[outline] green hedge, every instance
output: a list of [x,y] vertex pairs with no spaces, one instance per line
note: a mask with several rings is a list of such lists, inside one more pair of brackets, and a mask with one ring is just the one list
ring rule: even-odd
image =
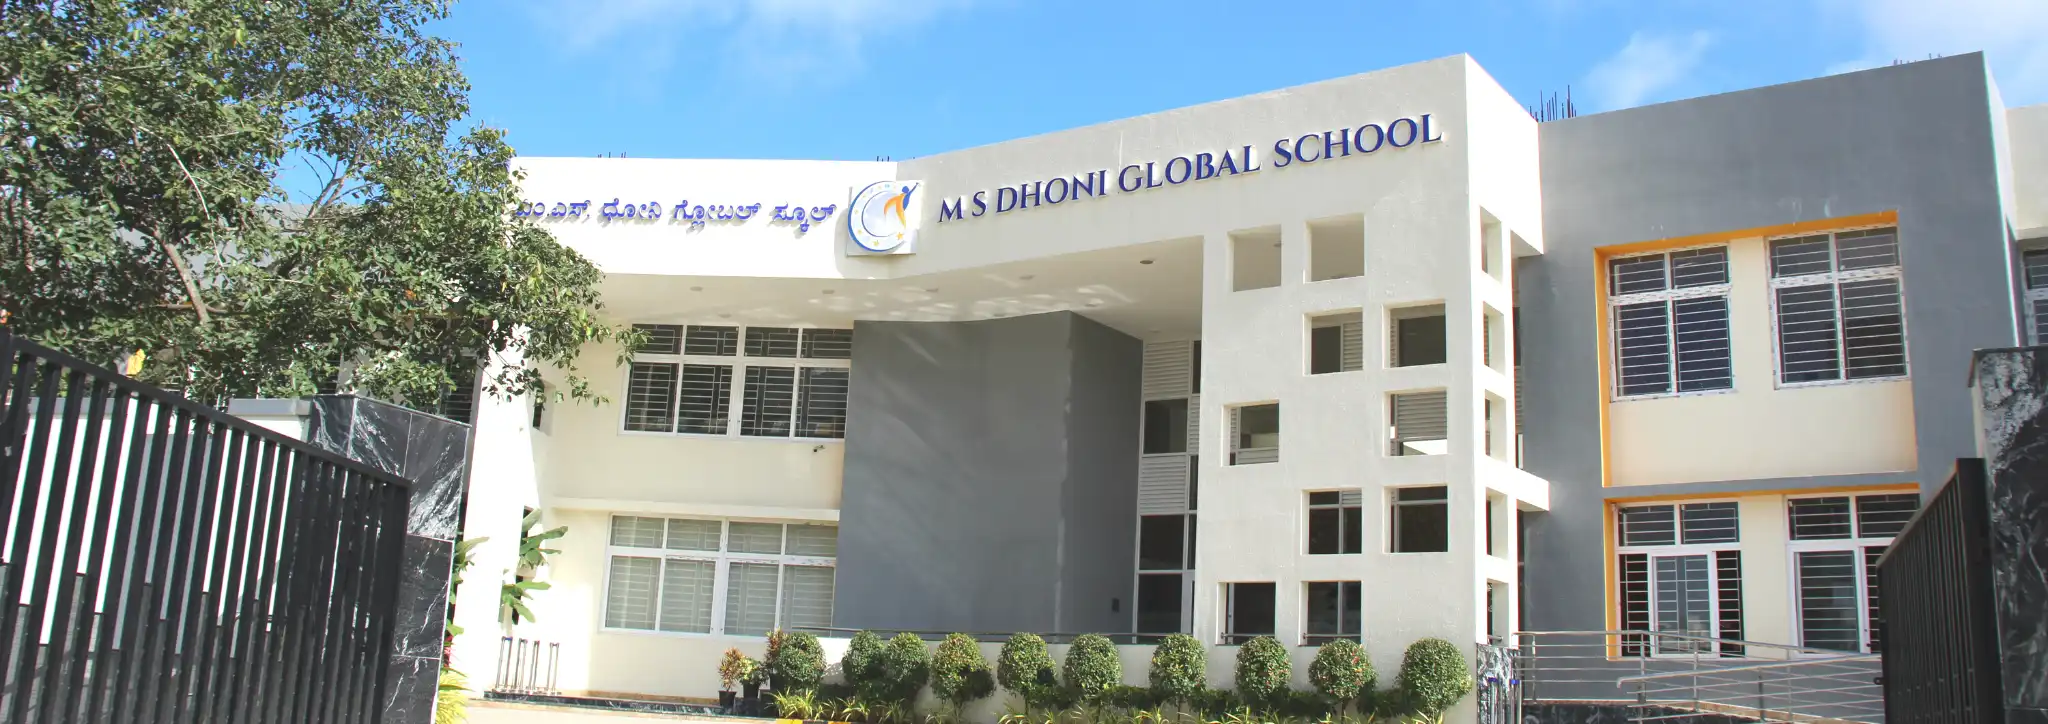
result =
[[1355,640],[1341,639],[1327,642],[1321,645],[1309,669],[1309,681],[1320,693],[1341,710],[1347,704],[1357,701],[1365,694],[1374,691],[1377,682],[1376,674],[1364,649]]
[[1260,636],[1240,645],[1236,661],[1235,680],[1239,697],[1248,705],[1270,710],[1283,699],[1282,695],[1288,693],[1291,674],[1291,663],[1287,649],[1271,636]]
[[778,630],[770,633],[767,654],[764,664],[772,686],[784,691],[814,691],[824,673],[825,665],[823,649],[815,635],[807,632],[786,632]]
[[931,664],[931,686],[936,696],[953,704],[956,710],[964,708],[967,703],[987,697],[993,693],[994,683],[991,668],[974,639],[964,634],[950,634],[938,647]]
[[923,640],[915,634],[906,632],[898,634],[890,640],[875,663],[877,674],[877,689],[882,701],[907,705],[912,704],[930,677],[930,652]]
[[1049,703],[1055,694],[1054,687],[1043,684],[1041,679],[1050,679],[1055,666],[1043,639],[1034,634],[1020,633],[1011,637],[1001,650],[997,664],[997,679],[1002,688],[1019,696],[1025,700],[1027,708],[1037,708]]
[[1406,649],[1401,669],[1397,678],[1397,687],[1404,705],[1415,713],[1434,720],[1472,691],[1474,679],[1470,666],[1454,644],[1439,638],[1425,638],[1415,642]]
[[1200,642],[1187,634],[1173,634],[1163,639],[1156,647],[1152,656],[1148,679],[1152,689],[1162,702],[1173,702],[1185,705],[1193,703],[1206,687],[1206,655]]
[[842,658],[842,673],[846,683],[863,699],[878,700],[882,697],[881,675],[877,667],[886,644],[879,635],[871,631],[864,630],[859,632],[850,640],[847,652]]
[[1070,646],[1063,662],[1063,679],[1067,688],[1081,703],[1100,704],[1111,689],[1121,684],[1123,676],[1121,662],[1114,644],[1106,636],[1087,634],[1076,638]]

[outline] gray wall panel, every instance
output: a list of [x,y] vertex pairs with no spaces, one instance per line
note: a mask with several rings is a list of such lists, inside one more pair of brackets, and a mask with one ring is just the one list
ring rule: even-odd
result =
[[1120,632],[1129,630],[1132,618],[1136,532],[1136,486],[1140,441],[1140,390],[1143,350],[1140,341],[1083,317],[1075,316],[1073,330],[1073,395],[1068,415],[1069,473],[1066,484],[1064,560],[1060,628],[1072,632]]

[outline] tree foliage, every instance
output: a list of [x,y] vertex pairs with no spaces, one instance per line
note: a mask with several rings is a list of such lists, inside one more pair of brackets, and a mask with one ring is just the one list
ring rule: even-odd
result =
[[1291,663],[1287,649],[1271,636],[1259,636],[1239,646],[1234,677],[1239,696],[1246,704],[1268,708],[1276,706],[1282,694],[1287,692],[1291,673]]
[[1160,700],[1187,705],[1206,688],[1206,655],[1199,641],[1186,634],[1174,634],[1166,637],[1155,647],[1148,674],[1148,680],[1153,690]]
[[[457,66],[453,44],[425,30],[447,14],[447,0],[0,0],[0,172],[0,312],[15,331],[98,362],[147,354],[140,376],[210,402],[233,396],[304,394],[348,363],[355,389],[414,405],[458,384],[467,385],[488,361],[484,391],[508,396],[534,390],[546,365],[569,370],[561,395],[595,398],[572,365],[584,345],[633,336],[601,320],[597,268],[539,227],[508,214],[518,195],[503,130],[465,126],[469,86]],[[313,173],[294,197],[278,179]]]
[[880,692],[885,703],[899,704],[907,708],[914,703],[920,691],[928,682],[930,675],[930,651],[923,640],[914,633],[903,632],[890,639],[876,663]]
[[880,697],[880,675],[877,667],[885,646],[884,640],[873,631],[863,630],[856,633],[849,643],[848,649],[841,662],[842,674],[846,683],[853,688],[857,695],[871,701],[878,701]]
[[1110,690],[1122,684],[1123,675],[1121,662],[1114,644],[1107,638],[1098,634],[1084,634],[1074,639],[1065,656],[1062,671],[1065,684],[1078,700],[1097,705]]
[[779,690],[809,692],[815,690],[824,674],[825,664],[822,645],[814,634],[803,631],[788,632],[777,630],[770,633],[765,663],[771,684]]
[[1441,638],[1424,638],[1413,643],[1405,650],[1402,665],[1397,677],[1397,687],[1403,702],[1417,714],[1435,720],[1473,690],[1474,677],[1470,666],[1455,645]]
[[1042,638],[1032,633],[1019,633],[1012,636],[1004,645],[999,654],[997,666],[998,681],[1002,688],[1023,698],[1028,708],[1044,707],[1055,693],[1054,663]]
[[955,633],[950,635],[938,646],[931,665],[931,687],[936,696],[953,704],[956,712],[963,710],[966,704],[986,697],[993,693],[994,683],[991,668],[975,639],[964,634]]
[[1349,639],[1335,639],[1322,644],[1309,668],[1309,681],[1320,693],[1340,708],[1359,699],[1363,695],[1373,691],[1376,684],[1376,674],[1365,651],[1356,641]]

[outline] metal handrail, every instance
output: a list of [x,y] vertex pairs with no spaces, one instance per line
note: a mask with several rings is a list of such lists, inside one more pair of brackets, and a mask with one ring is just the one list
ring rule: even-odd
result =
[[[1698,634],[1634,630],[1520,632],[1513,669],[1523,704],[1568,701],[1627,708],[1631,721],[1648,722],[1715,716],[1801,724],[1884,723],[1883,694],[1878,680],[1883,658],[1873,654],[1853,654],[1796,645],[1705,637]],[[1691,651],[1670,652],[1676,643]]]

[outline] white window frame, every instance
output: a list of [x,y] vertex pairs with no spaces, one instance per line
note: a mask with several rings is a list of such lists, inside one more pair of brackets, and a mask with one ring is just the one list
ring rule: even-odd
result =
[[[613,512],[608,515],[605,531],[606,549],[599,595],[598,628],[600,632],[681,637],[736,637],[766,640],[764,635],[724,633],[731,563],[772,563],[778,566],[778,586],[775,598],[775,628],[783,627],[783,568],[790,566],[822,567],[836,569],[836,558],[729,552],[732,523],[756,523],[782,525],[782,551],[789,551],[788,528],[794,525],[839,525],[838,521],[739,518],[712,518],[645,513]],[[672,559],[714,563],[714,576],[710,630],[706,632],[659,631],[660,598],[666,566],[658,566],[654,587],[655,594],[656,630],[608,626],[609,589],[612,582],[611,563],[615,557],[653,558],[664,561]],[[720,523],[719,551],[685,551],[612,545],[612,531],[618,517],[636,517],[672,520],[713,521]],[[835,580],[834,599],[838,595]]]
[[2048,255],[2048,246],[2042,246],[2038,242],[2033,246],[2019,249],[2019,261],[2022,291],[2023,317],[2026,327],[2024,337],[2026,345],[2040,345],[2045,343],[2038,333],[2039,325],[2034,305],[2048,300],[2048,283],[2038,287],[2032,286],[2027,270],[2026,257],[2033,254]]
[[[1647,615],[1652,631],[1656,630],[1659,609],[1656,591],[1656,559],[1704,555],[1707,560],[1709,615],[1712,627],[1712,638],[1723,638],[1720,589],[1722,581],[1717,554],[1724,551],[1741,552],[1741,519],[1738,500],[1734,498],[1704,498],[1613,505],[1609,514],[1614,516],[1615,589],[1618,597],[1627,595],[1620,589],[1622,572],[1618,558],[1623,555],[1639,554],[1645,556],[1649,589],[1647,597]],[[1683,506],[1712,503],[1734,503],[1738,506],[1736,518],[1736,541],[1683,544]],[[1668,505],[1673,508],[1673,545],[1624,545],[1624,532],[1619,523],[1620,512],[1628,508]],[[1662,651],[1653,638],[1647,645],[1650,658],[1706,656],[1720,657],[1722,651]],[[1617,628],[1627,625],[1625,621],[1617,621]]]
[[[1785,500],[1787,547],[1786,571],[1791,613],[1791,632],[1802,648],[1808,646],[1804,638],[1804,614],[1800,598],[1800,576],[1798,554],[1810,552],[1847,552],[1853,554],[1857,596],[1858,652],[1794,652],[1798,656],[1821,657],[1868,653],[1871,632],[1868,600],[1870,592],[1864,549],[1871,547],[1891,547],[1896,536],[1860,537],[1860,508],[1856,501],[1863,497],[1906,494],[1907,491],[1869,491],[1787,496]],[[1849,498],[1849,538],[1802,540],[1791,540],[1791,507],[1794,500],[1836,498]]]
[[[1734,362],[1738,352],[1733,326],[1732,284],[1735,267],[1732,251],[1726,242],[1686,246],[1642,253],[1612,256],[1601,260],[1603,272],[1608,275],[1606,287],[1601,290],[1607,301],[1608,334],[1611,353],[1605,362],[1611,370],[1612,383],[1608,392],[1613,402],[1729,394],[1738,391]],[[1676,320],[1668,305],[1673,302],[1714,297],[1723,298],[1729,314],[1729,386],[1720,389],[1678,392],[1679,379]],[[1671,392],[1622,394],[1623,372],[1621,362],[1621,326],[1619,316],[1619,307],[1650,302],[1666,302],[1667,353]],[[1670,287],[1670,254],[1711,248],[1722,248],[1726,258],[1725,275],[1728,280],[1718,284],[1679,289]],[[1615,282],[1610,271],[1614,262],[1653,256],[1664,256],[1667,287],[1663,290],[1618,295],[1613,293]]]
[[[620,404],[617,430],[620,435],[672,437],[707,439],[836,444],[844,442],[844,437],[807,437],[795,435],[796,416],[801,412],[802,369],[817,368],[850,370],[851,360],[812,359],[800,357],[754,357],[746,355],[746,333],[749,328],[799,329],[799,355],[802,335],[814,330],[849,331],[845,328],[806,326],[738,325],[732,324],[676,323],[684,335],[677,354],[636,352],[630,361],[634,363],[672,364],[676,366],[676,395],[670,412],[673,426],[680,426],[679,409],[685,364],[729,366],[732,370],[727,392],[726,431],[719,434],[630,430],[626,428],[629,411],[627,404]],[[774,367],[794,369],[790,423],[792,432],[790,436],[741,435],[746,372],[748,367]],[[730,356],[692,355],[679,352],[687,349],[687,331],[690,326],[729,328],[737,330],[738,338],[735,354]],[[619,400],[628,400],[631,394],[632,378],[630,363],[620,383]]]
[[[1826,231],[1772,236],[1764,239],[1764,259],[1767,290],[1766,302],[1770,321],[1771,361],[1774,389],[1793,389],[1842,385],[1892,382],[1911,379],[1910,346],[1911,334],[1907,317],[1903,271],[1903,241],[1894,222],[1830,229]],[[1900,327],[1904,373],[1892,376],[1849,379],[1847,375],[1847,352],[1841,315],[1839,284],[1869,280],[1894,279],[1899,285]],[[1780,289],[1824,285],[1834,290],[1837,364],[1842,373],[1841,379],[1798,382],[1784,382],[1783,356],[1777,295]],[[1840,271],[1833,268],[1838,262],[1838,234],[1892,228],[1901,263],[1887,268]],[[1823,235],[1829,236],[1829,272],[1781,278],[1773,276],[1770,270],[1772,242]]]

